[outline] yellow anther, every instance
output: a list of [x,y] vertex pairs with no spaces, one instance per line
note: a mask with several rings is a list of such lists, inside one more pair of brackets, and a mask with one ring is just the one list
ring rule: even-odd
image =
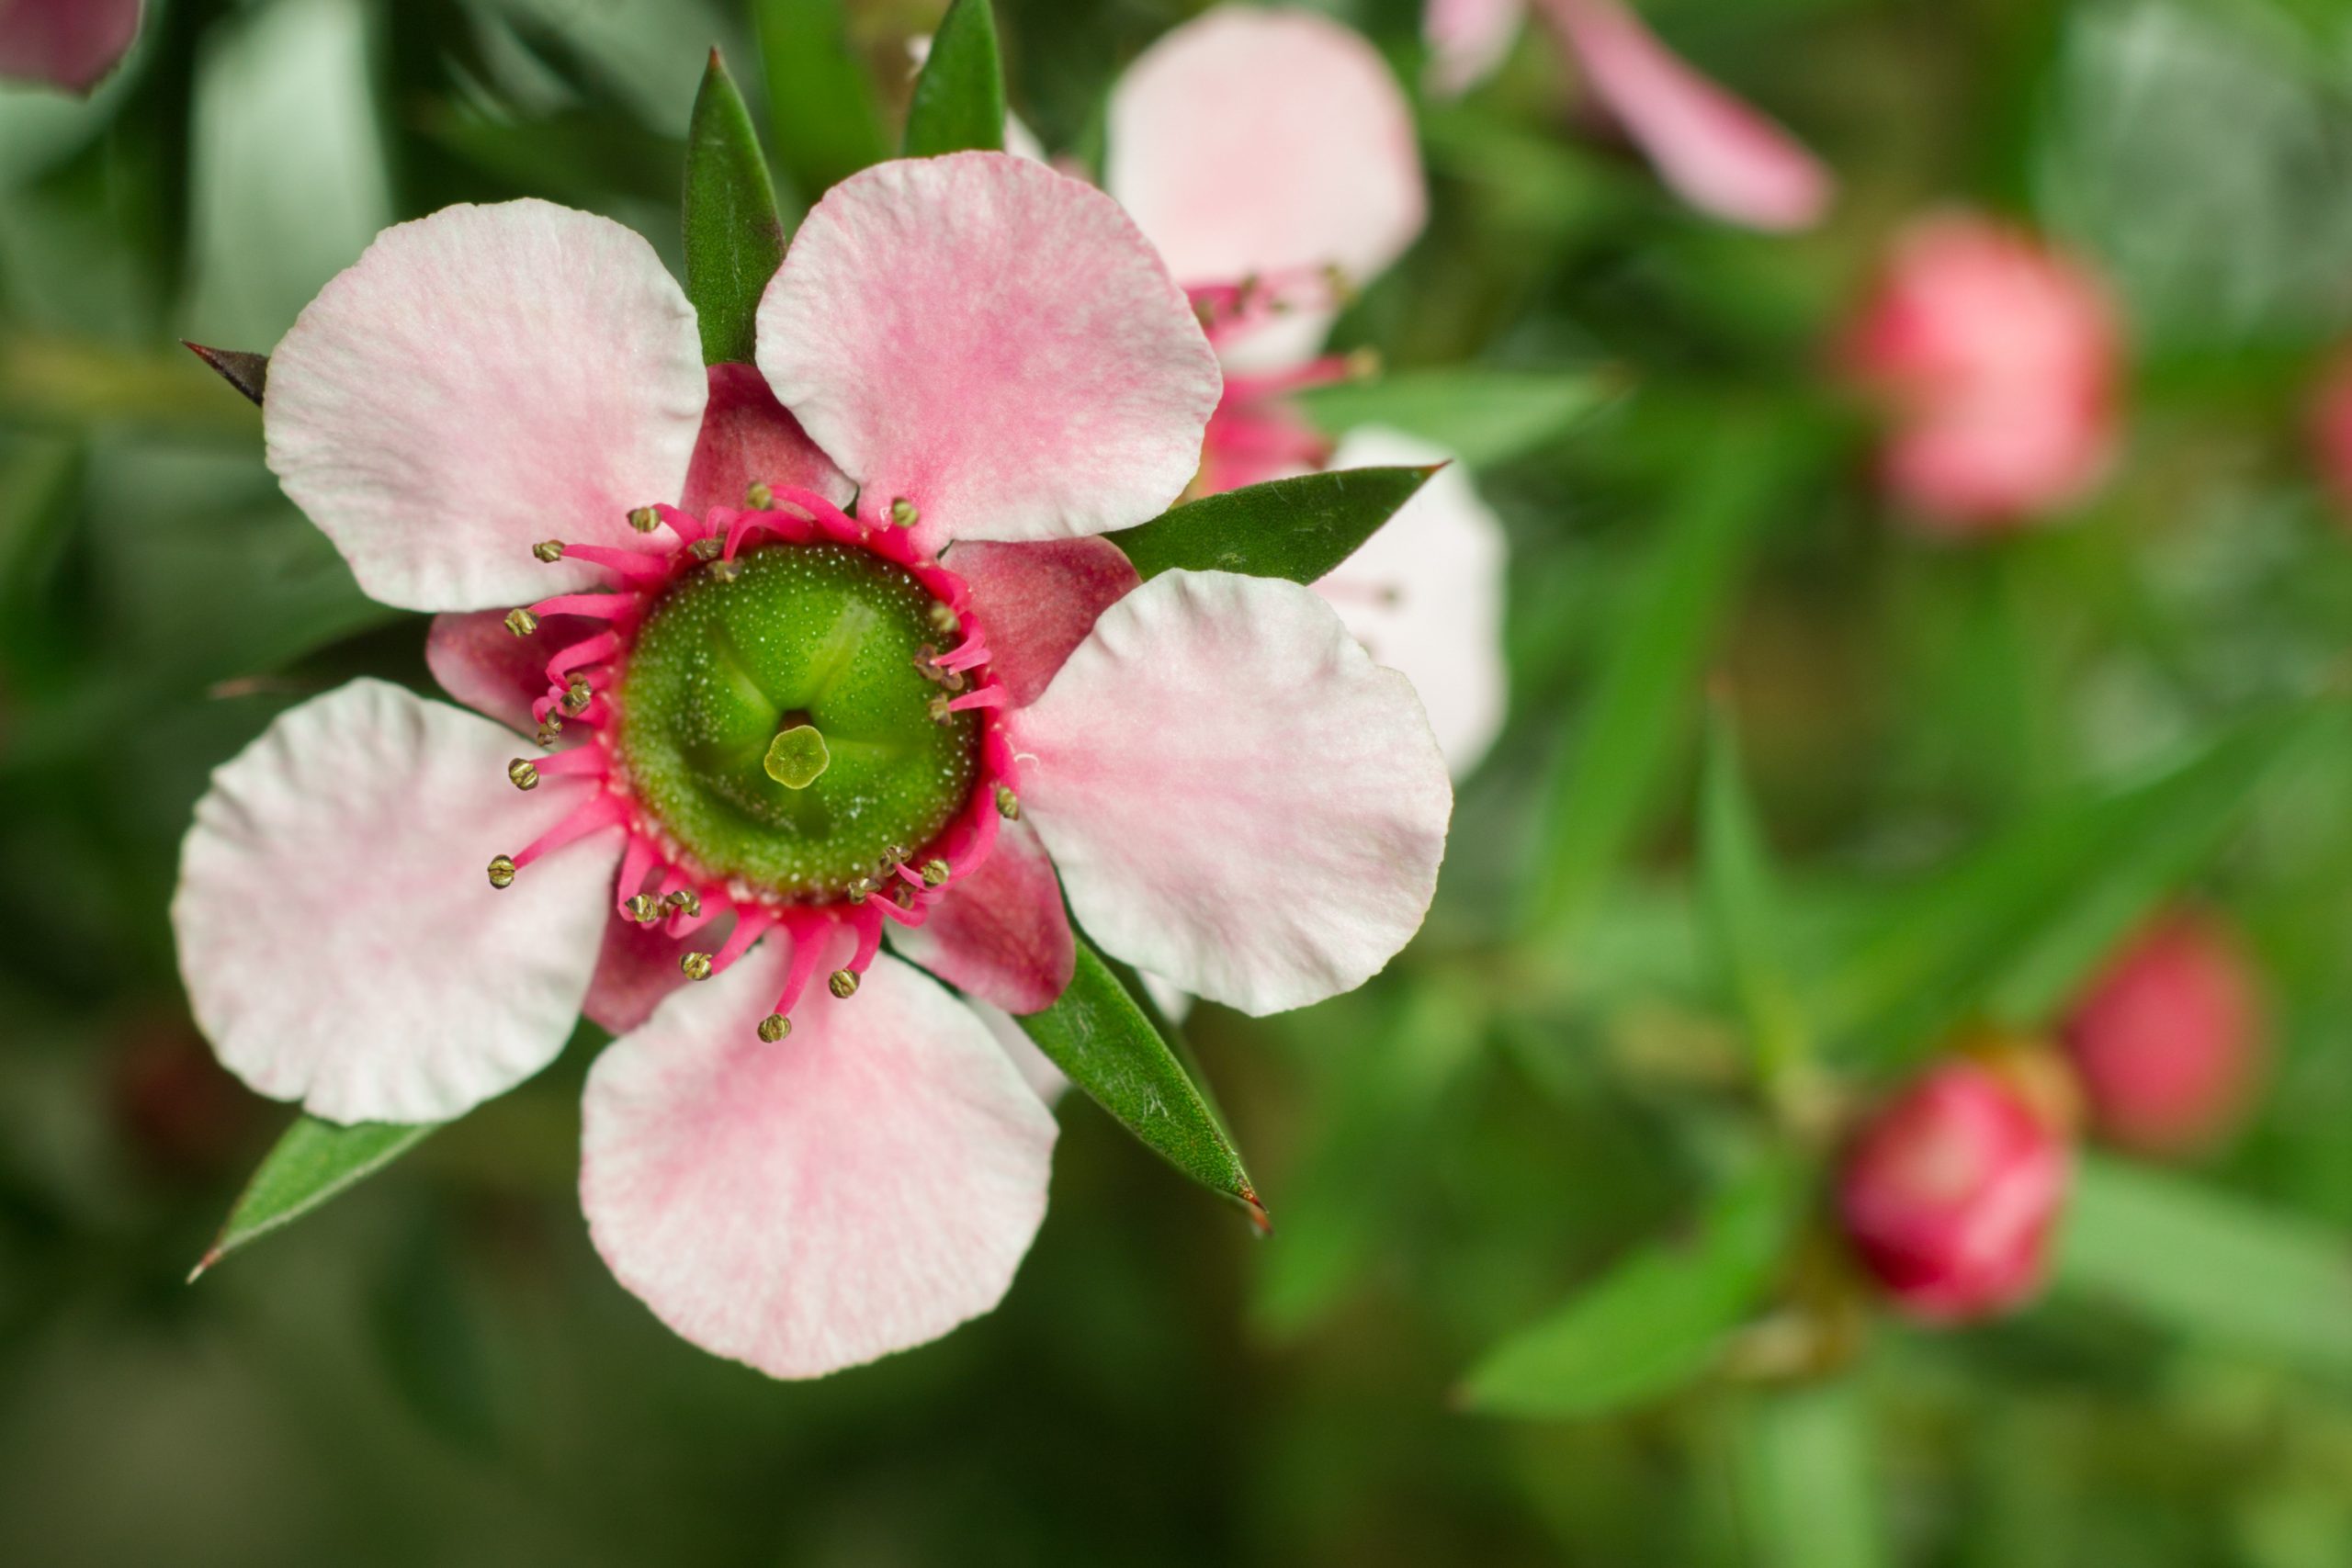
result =
[[702,952],[689,952],[681,959],[681,969],[691,981],[701,981],[709,977],[713,967],[713,954]]
[[852,905],[863,905],[876,889],[876,885],[870,878],[862,876],[848,886],[845,892],[846,898]]
[[527,791],[537,787],[540,775],[535,764],[527,759],[517,758],[511,761],[506,773],[510,782],[516,789]]
[[916,525],[920,518],[919,509],[909,498],[902,496],[892,499],[888,510],[889,520],[893,525],[902,528],[910,528]]
[[1008,820],[1018,820],[1021,814],[1020,802],[1010,785],[1001,784],[996,786],[995,797],[996,804],[1001,817]]
[[944,602],[934,601],[927,611],[927,617],[933,627],[944,634],[953,633],[959,629],[960,620],[954,609]]
[[560,705],[561,712],[565,716],[577,717],[585,712],[594,697],[593,690],[584,679],[574,678],[569,684]]
[[682,888],[673,891],[668,895],[665,902],[672,910],[689,919],[698,918],[702,908],[698,895],[691,889]]
[[746,493],[746,504],[751,510],[764,511],[773,509],[775,496],[769,486],[763,482],[754,481],[748,488]]
[[933,696],[928,705],[928,715],[934,722],[945,724],[953,717],[953,711],[950,706],[950,698],[944,694]]
[[688,547],[689,554],[698,561],[707,562],[715,559],[723,552],[724,541],[716,536],[707,536],[694,541]]
[[538,618],[527,609],[518,607],[510,611],[503,619],[503,624],[512,634],[519,637],[533,636],[538,628]]
[[650,893],[639,892],[626,901],[624,908],[628,918],[640,923],[649,923],[657,918],[661,911],[661,902]]
[[902,909],[910,908],[914,903],[915,894],[914,888],[907,883],[901,881],[894,885],[892,891],[893,901]]
[[545,563],[553,563],[562,559],[566,547],[561,540],[548,539],[534,544],[532,552],[538,560]]
[[771,1013],[757,1025],[758,1037],[764,1043],[774,1044],[785,1039],[790,1032],[792,1027],[789,1020],[783,1015]]
[[721,582],[732,582],[740,577],[742,568],[739,559],[720,559],[710,564],[708,573],[711,578]]
[[492,858],[488,866],[488,878],[492,888],[503,889],[511,886],[515,879],[517,868],[511,856],[501,854]]
[[952,868],[944,858],[933,858],[926,863],[922,869],[922,874],[926,886],[936,887],[945,885],[952,874]]
[[847,968],[832,972],[829,981],[829,988],[837,998],[846,999],[854,995],[859,986],[859,976]]
[[660,525],[661,518],[655,508],[648,506],[632,509],[628,514],[628,521],[632,528],[640,533],[650,533]]
[[552,749],[560,737],[562,728],[560,717],[551,712],[541,723],[535,733],[535,740],[542,749]]
[[1383,357],[1376,347],[1366,345],[1351,350],[1346,356],[1346,372],[1351,378],[1365,379],[1378,376],[1384,368]]

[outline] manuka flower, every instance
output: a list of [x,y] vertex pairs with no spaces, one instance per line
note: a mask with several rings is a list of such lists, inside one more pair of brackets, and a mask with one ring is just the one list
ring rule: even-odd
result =
[[[1622,0],[1532,0],[1583,76],[1593,100],[1645,153],[1664,181],[1692,206],[1713,216],[1759,230],[1781,231],[1808,228],[1821,218],[1833,195],[1833,181],[1818,161],[1784,130],[1691,69],[1665,47]],[[1520,31],[1530,0],[1425,0],[1422,29],[1430,52],[1430,84],[1440,93],[1459,93],[1499,67]]]
[[[1345,290],[1385,270],[1415,240],[1427,219],[1423,180],[1408,105],[1378,53],[1358,34],[1315,13],[1222,7],[1172,30],[1139,57],[1115,85],[1110,101],[1105,182],[1189,291],[1226,367],[1223,397],[1209,422],[1195,492],[1209,493],[1324,468],[1446,462],[1446,451],[1393,431],[1353,430],[1336,446],[1305,416],[1290,394],[1350,377],[1362,368],[1349,356],[1317,353]],[[1363,548],[1316,586],[1374,657],[1414,681],[1454,773],[1464,774],[1485,755],[1503,720],[1506,678],[1500,642],[1505,542],[1500,525],[1457,468],[1445,468]]]
[[187,842],[174,916],[189,996],[221,1059],[255,1089],[334,1121],[447,1119],[526,1078],[558,1055],[582,1008],[622,1034],[594,1065],[585,1099],[582,1195],[594,1242],[619,1279],[683,1336],[778,1376],[814,1375],[931,1338],[998,1301],[1043,1215],[1054,1121],[960,998],[879,946],[883,936],[969,996],[1017,1012],[1047,1006],[1072,973],[1071,909],[1104,950],[1253,1013],[1295,1007],[1360,984],[1411,936],[1430,897],[1451,805],[1443,761],[1408,681],[1374,664],[1323,601],[1295,584],[1210,571],[1138,577],[1102,533],[1156,516],[1193,474],[1219,372],[1188,301],[1115,203],[1055,171],[997,153],[880,164],[837,186],[807,218],[759,306],[757,367],[701,364],[695,312],[644,242],[608,220],[533,201],[452,209],[388,231],[305,310],[270,360],[265,413],[270,467],[379,600],[437,612],[429,660],[445,687],[488,719],[363,680],[295,708],[217,774]]
[[2265,1010],[2256,971],[2231,931],[2211,917],[2185,911],[2171,913],[2143,931],[2115,957],[2072,1009],[2063,1034],[2092,1125],[2101,1137],[2124,1148],[2153,1156],[2188,1156],[2210,1151],[2239,1126],[2262,1081],[2268,1055]]

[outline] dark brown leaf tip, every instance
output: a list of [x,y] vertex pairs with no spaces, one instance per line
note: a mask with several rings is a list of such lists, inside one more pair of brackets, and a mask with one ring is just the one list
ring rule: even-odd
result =
[[256,406],[263,404],[268,371],[268,358],[266,355],[212,347],[184,340],[183,344]]

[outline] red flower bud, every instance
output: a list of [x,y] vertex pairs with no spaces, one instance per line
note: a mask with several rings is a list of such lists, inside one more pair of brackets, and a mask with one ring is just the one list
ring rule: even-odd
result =
[[2236,1127],[2262,1075],[2267,1055],[2263,1009],[2253,969],[2232,938],[2208,919],[2175,914],[2151,928],[2126,949],[2078,1003],[2064,1032],[2095,1129],[2106,1140],[2144,1155],[2178,1156],[2211,1148]]
[[1926,1073],[1865,1122],[1848,1153],[1839,1185],[1839,1210],[1856,1255],[1900,1311],[1923,1322],[1953,1323],[1997,1314],[2025,1301],[2041,1281],[2048,1235],[2069,1179],[2069,1156],[2063,1137],[2003,1076],[1975,1061],[1955,1058]]

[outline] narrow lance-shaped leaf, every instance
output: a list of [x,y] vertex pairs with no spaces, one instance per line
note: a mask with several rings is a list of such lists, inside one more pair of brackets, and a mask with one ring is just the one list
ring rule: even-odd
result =
[[1006,100],[997,33],[989,0],[953,0],[934,36],[910,102],[904,145],[906,156],[920,157],[968,150],[1002,151]]
[[697,313],[705,363],[752,362],[755,348],[754,319],[761,296],[783,258],[785,235],[769,173],[745,105],[718,51],[712,50],[689,126],[683,202],[686,292]]
[[357,1123],[341,1126],[305,1114],[299,1117],[262,1162],[233,1207],[220,1233],[188,1277],[192,1281],[229,1254],[311,1212],[392,1163],[436,1129],[438,1124]]
[[1312,584],[1337,568],[1412,498],[1442,464],[1330,470],[1244,487],[1182,504],[1149,523],[1108,535],[1147,580],[1169,570],[1221,570]]
[[1556,941],[1575,936],[1624,852],[1658,802],[1658,781],[1690,720],[1699,673],[1737,583],[1752,541],[1792,474],[1791,444],[1774,423],[1736,420],[1720,426],[1708,446],[1689,454],[1689,471],[1665,516],[1654,554],[1634,590],[1581,725],[1566,738],[1542,807],[1542,830],[1526,899],[1527,922]]
[[1081,939],[1071,985],[1051,1007],[1016,1020],[1046,1055],[1076,1085],[1150,1147],[1195,1181],[1244,1205],[1261,1229],[1267,1226],[1266,1212],[1227,1134],[1183,1066],[1102,957]]
[[767,82],[770,120],[778,160],[803,203],[812,204],[833,184],[889,155],[870,76],[850,47],[842,0],[754,0],[753,12]]
[[2312,1221],[2274,1212],[2176,1176],[2097,1155],[2081,1159],[2061,1237],[2053,1282],[2064,1293],[2119,1303],[2189,1336],[2333,1375],[2352,1372],[2352,1236]]
[[1602,406],[1615,391],[1615,378],[1595,370],[1525,371],[1471,367],[1392,372],[1366,379],[1340,381],[1292,393],[1295,401],[1320,429],[1335,437],[1362,425],[1385,426],[1424,438],[1451,452],[1473,468],[1498,464],[1534,450]]
[[1555,1418],[1593,1416],[1665,1394],[1708,1369],[1777,1274],[1799,1210],[1799,1184],[1787,1164],[1767,1158],[1715,1198],[1695,1237],[1686,1243],[1653,1245],[1613,1269],[1553,1316],[1507,1339],[1488,1352],[1464,1381],[1464,1400],[1475,1408],[1500,1414]]
[[1860,1389],[1850,1382],[1776,1388],[1759,1393],[1740,1405],[1736,1421],[1736,1495],[1749,1552],[1746,1560],[1763,1568],[1879,1568],[1894,1560],[1878,1501],[1882,1489],[1875,1472],[1876,1442]]
[[1808,1032],[1781,951],[1781,931],[1766,849],[1742,775],[1736,737],[1729,714],[1720,703],[1711,715],[1699,820],[1701,869],[1709,926],[1754,1048],[1759,1077],[1768,1088],[1782,1085],[1810,1053]]

